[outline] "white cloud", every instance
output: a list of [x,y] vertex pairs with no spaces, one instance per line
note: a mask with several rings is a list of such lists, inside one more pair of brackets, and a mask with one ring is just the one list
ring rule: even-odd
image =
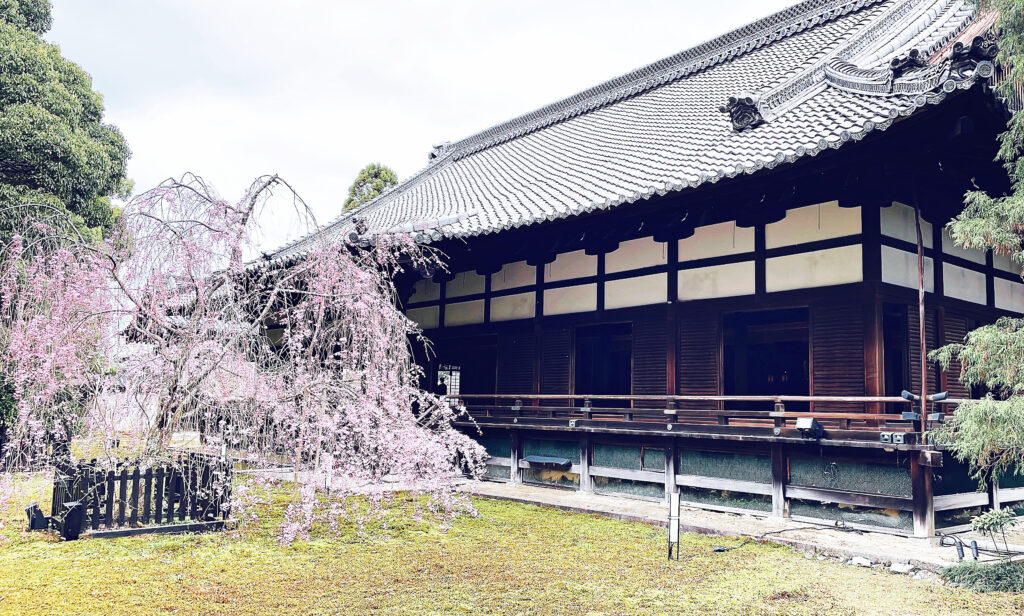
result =
[[[662,0],[542,2],[534,0],[474,2],[463,0],[444,2],[334,2],[251,0],[147,0],[55,0],[55,28],[47,37],[94,76],[95,87],[105,95],[107,118],[122,127],[134,152],[128,171],[141,190],[169,176],[193,170],[213,183],[228,198],[238,198],[256,175],[278,172],[296,186],[323,222],[338,214],[350,181],[365,163],[376,161],[390,165],[404,178],[425,165],[432,144],[465,136],[691,46],[790,4],[788,0],[741,0],[724,4]],[[269,250],[300,230],[284,211],[266,216],[263,247]]]

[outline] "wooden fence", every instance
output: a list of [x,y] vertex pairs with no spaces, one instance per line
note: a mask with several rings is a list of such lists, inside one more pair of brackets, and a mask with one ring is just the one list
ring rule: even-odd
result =
[[82,530],[109,530],[126,527],[132,528],[188,522],[210,522],[227,519],[230,511],[232,468],[230,460],[201,454],[185,454],[170,462],[143,469],[123,463],[113,470],[104,470],[94,461],[64,466],[55,473],[51,514],[58,523],[62,522],[67,511],[64,503],[77,502],[83,505]]

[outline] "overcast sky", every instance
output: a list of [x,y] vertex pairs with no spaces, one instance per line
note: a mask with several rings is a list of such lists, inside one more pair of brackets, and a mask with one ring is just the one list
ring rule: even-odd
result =
[[[105,96],[106,119],[123,129],[133,152],[128,171],[140,191],[191,170],[214,184],[223,196],[235,200],[260,173],[279,173],[296,187],[323,224],[339,214],[349,184],[368,161],[389,164],[403,179],[424,166],[432,144],[459,139],[643,65],[684,50],[717,35],[793,4],[796,0],[705,0],[455,1],[164,0],[54,0],[54,27],[46,37],[93,76],[94,87]],[[269,251],[299,231],[292,214],[269,212],[264,218],[262,248]]]

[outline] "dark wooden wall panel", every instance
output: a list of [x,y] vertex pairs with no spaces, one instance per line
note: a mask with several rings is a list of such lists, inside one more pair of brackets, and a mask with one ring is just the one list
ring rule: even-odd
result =
[[[678,315],[677,378],[677,393],[681,395],[717,395],[719,391],[720,339],[720,314],[712,312],[692,312],[683,309]],[[717,404],[711,402],[685,402],[679,404],[679,408],[690,409],[715,409]]]
[[[571,355],[572,351],[571,342],[571,330],[567,328],[546,328],[542,330],[541,353],[540,394],[566,394],[570,392]],[[545,401],[545,405],[551,403]]]
[[[969,330],[969,323],[973,323],[975,319],[972,319],[965,314],[947,310],[944,316],[942,345],[957,343],[963,342]],[[946,373],[946,388],[952,398],[967,398],[971,396],[967,387],[960,382],[961,368],[958,363],[952,363]]]
[[[667,321],[663,318],[654,318],[634,321],[632,332],[632,389],[634,395],[666,395],[666,349],[668,342]],[[634,406],[641,408],[664,408],[664,402],[646,401],[638,401]]]
[[[817,304],[811,308],[811,368],[812,394],[820,396],[863,396],[865,392],[864,347],[864,316],[862,306],[855,302]],[[865,411],[864,404],[830,403],[814,403],[815,411]]]
[[536,343],[534,333],[503,334],[499,336],[497,354],[498,359],[497,380],[497,394],[519,394],[528,395],[534,392],[533,386],[535,375]]
[[[908,341],[910,364],[910,378],[912,386],[912,393],[919,394],[921,387],[921,362],[919,324],[919,314],[917,305],[908,305],[908,316],[907,320],[908,328]],[[936,324],[936,309],[926,307],[926,352],[929,353],[937,347]],[[938,388],[936,364],[929,362],[927,371],[928,375],[928,394],[935,393]]]

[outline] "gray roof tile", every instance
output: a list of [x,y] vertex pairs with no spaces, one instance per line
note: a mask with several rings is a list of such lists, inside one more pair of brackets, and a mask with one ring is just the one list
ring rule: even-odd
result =
[[[335,242],[351,232],[353,217],[364,217],[372,233],[435,227],[445,236],[475,236],[606,208],[740,174],[756,172],[856,140],[925,105],[940,102],[948,91],[969,87],[974,80],[951,81],[943,59],[932,56],[970,23],[974,10],[962,0],[810,0],[701,45],[445,147],[427,167],[377,199],[339,218],[325,229]],[[752,130],[735,131],[729,115],[718,110],[727,98],[750,92],[766,121]],[[921,50],[934,66],[914,70],[893,81],[888,62],[912,49]],[[306,237],[271,254],[271,259],[286,259],[302,254],[313,242]]]

